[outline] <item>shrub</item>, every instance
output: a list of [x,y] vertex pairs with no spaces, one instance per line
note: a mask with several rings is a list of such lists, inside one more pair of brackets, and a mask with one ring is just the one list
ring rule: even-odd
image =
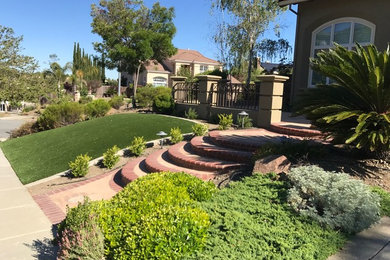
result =
[[152,107],[154,98],[156,94],[156,91],[154,87],[150,86],[146,86],[144,87],[140,87],[137,91],[136,97],[138,106],[143,107],[150,108]]
[[118,109],[122,106],[124,102],[123,101],[123,96],[116,96],[112,97],[109,101],[110,106],[113,108]]
[[179,127],[175,127],[177,128],[171,128],[170,133],[171,140],[170,140],[172,144],[175,144],[180,142],[183,141],[183,136]]
[[219,125],[218,129],[221,130],[226,130],[231,127],[231,126],[233,123],[233,118],[232,114],[218,114],[219,121]]
[[[158,112],[156,113],[170,114],[173,112],[174,108],[174,101],[172,95],[169,93],[160,93],[155,96],[153,102],[153,111]],[[165,88],[168,89],[170,93],[170,89],[169,88]]]
[[81,96],[79,102],[81,104],[85,104],[89,103],[93,101],[93,98],[90,96]]
[[119,155],[116,155],[116,154],[119,150],[119,149],[115,144],[113,147],[108,149],[103,155],[103,165],[109,169],[113,168],[116,163],[119,162]]
[[36,123],[34,122],[27,122],[23,124],[18,128],[11,131],[10,138],[15,138],[31,134],[38,132],[38,127]]
[[31,105],[30,106],[26,106],[24,107],[22,112],[25,113],[27,113],[34,110],[36,107]]
[[37,121],[38,128],[41,130],[45,130],[57,128],[63,126],[69,125],[83,120],[84,107],[78,103],[74,102],[66,102],[62,103],[49,105],[39,117]]
[[240,127],[242,127],[244,122],[244,128],[251,128],[253,126],[252,121],[252,119],[248,116],[243,117],[241,116],[237,116],[237,125]]
[[189,108],[188,111],[185,111],[185,117],[189,119],[197,119],[198,117],[198,115],[195,109],[191,108]]
[[187,259],[320,259],[324,260],[337,251],[344,243],[346,237],[343,233],[322,227],[315,221],[295,213],[287,204],[286,195],[288,188],[288,183],[274,180],[274,175],[255,175],[236,182],[231,182],[229,186],[219,191],[209,200],[201,202],[201,207],[209,214],[211,223],[208,234],[208,239],[203,250],[199,250]]
[[326,224],[335,229],[340,229],[348,233],[355,233],[367,228],[379,219],[379,197],[375,194],[361,181],[350,178],[347,174],[323,171],[324,170],[316,166],[306,166],[292,169],[288,176],[293,186],[289,191],[288,201],[293,208],[302,215],[314,218],[322,224]]
[[78,155],[75,160],[75,161],[69,163],[69,167],[71,171],[72,176],[76,177],[83,177],[88,173],[89,163],[89,162],[92,158],[86,154],[82,155]]
[[102,117],[106,115],[110,109],[110,106],[108,102],[102,99],[97,99],[87,104],[85,109],[87,117],[90,118],[95,118]]
[[372,186],[371,191],[375,193],[380,197],[381,201],[380,200],[381,212],[381,216],[390,216],[390,193],[379,187],[373,187]]
[[145,137],[134,137],[134,138],[129,147],[128,148],[132,154],[136,155],[134,156],[139,156],[145,151],[146,147],[146,142],[144,138]]
[[318,54],[318,58],[311,60],[313,70],[331,79],[331,85],[322,84],[313,89],[309,89],[296,104],[297,114],[305,114],[314,126],[334,137],[335,142],[353,144],[358,148],[367,151],[375,152],[378,157],[388,154],[390,147],[390,75],[389,71],[390,65],[390,48],[383,52],[379,52],[375,46],[356,46],[356,51],[350,51],[336,44],[336,48],[327,52],[323,51]]
[[192,126],[192,130],[195,136],[203,136],[207,134],[208,130],[208,126],[204,124],[197,123]]
[[329,154],[328,148],[324,145],[312,141],[306,140],[298,140],[296,141],[283,141],[280,143],[267,143],[261,146],[256,151],[253,157],[253,161],[263,158],[270,155],[283,155],[287,157],[291,162],[296,163],[303,158],[308,159],[312,159],[321,158]]
[[210,224],[207,214],[199,208],[197,203],[211,198],[216,189],[213,183],[203,181],[184,173],[154,173],[138,179],[128,185],[120,192],[110,200],[106,202],[87,202],[69,211],[67,217],[59,226],[59,235],[67,228],[78,227],[93,215],[96,220],[105,238],[106,259],[178,259],[199,249],[204,245],[208,228]]

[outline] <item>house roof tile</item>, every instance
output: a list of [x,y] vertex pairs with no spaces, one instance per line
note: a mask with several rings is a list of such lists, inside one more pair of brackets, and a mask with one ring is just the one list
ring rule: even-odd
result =
[[169,58],[169,60],[176,61],[180,61],[197,62],[213,64],[218,64],[220,65],[221,63],[217,61],[206,57],[201,54],[200,52],[193,50],[178,49],[178,53]]

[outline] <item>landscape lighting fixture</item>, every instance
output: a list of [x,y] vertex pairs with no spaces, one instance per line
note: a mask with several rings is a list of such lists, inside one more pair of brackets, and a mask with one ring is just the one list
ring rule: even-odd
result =
[[238,115],[241,117],[242,121],[242,127],[244,130],[244,118],[250,115],[246,112],[244,111],[240,112]]
[[156,135],[160,137],[161,138],[160,140],[160,144],[162,150],[164,142],[164,137],[167,136],[167,133],[163,132],[165,131],[161,131],[156,134]]

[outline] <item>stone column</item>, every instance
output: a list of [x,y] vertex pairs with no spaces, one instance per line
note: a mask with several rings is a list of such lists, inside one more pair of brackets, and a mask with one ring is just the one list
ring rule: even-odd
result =
[[[187,78],[188,77],[178,76],[171,76],[170,78],[170,82],[169,86],[172,88],[178,83],[184,83]],[[180,93],[175,92],[173,97],[175,101],[179,98]]]
[[257,125],[261,127],[269,127],[273,123],[280,123],[282,114],[283,94],[284,82],[288,80],[290,77],[275,75],[261,75],[257,77],[260,84],[259,111],[257,121]]
[[212,87],[213,84],[217,84],[221,79],[221,77],[220,76],[210,75],[197,75],[196,77],[199,81],[199,89],[198,98],[200,103],[197,110],[199,117],[205,119],[209,119],[210,113],[211,100],[210,97],[210,91]]

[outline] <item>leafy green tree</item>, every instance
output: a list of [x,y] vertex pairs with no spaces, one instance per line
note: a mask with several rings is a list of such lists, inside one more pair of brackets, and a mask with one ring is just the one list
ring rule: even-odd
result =
[[335,138],[335,141],[354,145],[358,148],[374,152],[379,156],[387,156],[390,148],[390,49],[380,53],[375,46],[362,47],[358,44],[354,52],[336,44],[336,48],[327,52],[323,51],[318,54],[318,58],[311,60],[311,65],[314,70],[331,79],[331,84],[321,84],[314,89],[310,89],[303,95],[301,100],[296,105],[297,114],[304,114],[319,129]]
[[118,68],[119,71],[126,71],[131,75],[135,74],[133,93],[135,97],[136,95],[138,80],[140,72],[144,69],[144,65],[151,60],[155,60],[161,62],[168,57],[176,53],[176,49],[172,43],[172,39],[176,31],[173,21],[174,15],[174,9],[163,7],[157,2],[151,9],[146,7],[142,0],[128,1],[130,0],[113,0],[109,1],[101,0],[98,6],[93,4],[91,13],[93,20],[92,24],[93,32],[99,34],[102,38],[102,42],[97,44],[102,49],[106,51],[107,55],[106,65],[110,68]]
[[248,65],[246,81],[248,85],[251,79],[252,65],[252,59],[254,55],[255,47],[259,39],[269,27],[270,23],[285,9],[279,7],[278,1],[272,0],[214,0],[213,8],[227,13],[231,21],[222,23],[217,32],[214,39],[217,43],[221,45],[221,48],[228,47],[233,58],[236,67],[238,65],[242,62],[244,55],[249,63]]

